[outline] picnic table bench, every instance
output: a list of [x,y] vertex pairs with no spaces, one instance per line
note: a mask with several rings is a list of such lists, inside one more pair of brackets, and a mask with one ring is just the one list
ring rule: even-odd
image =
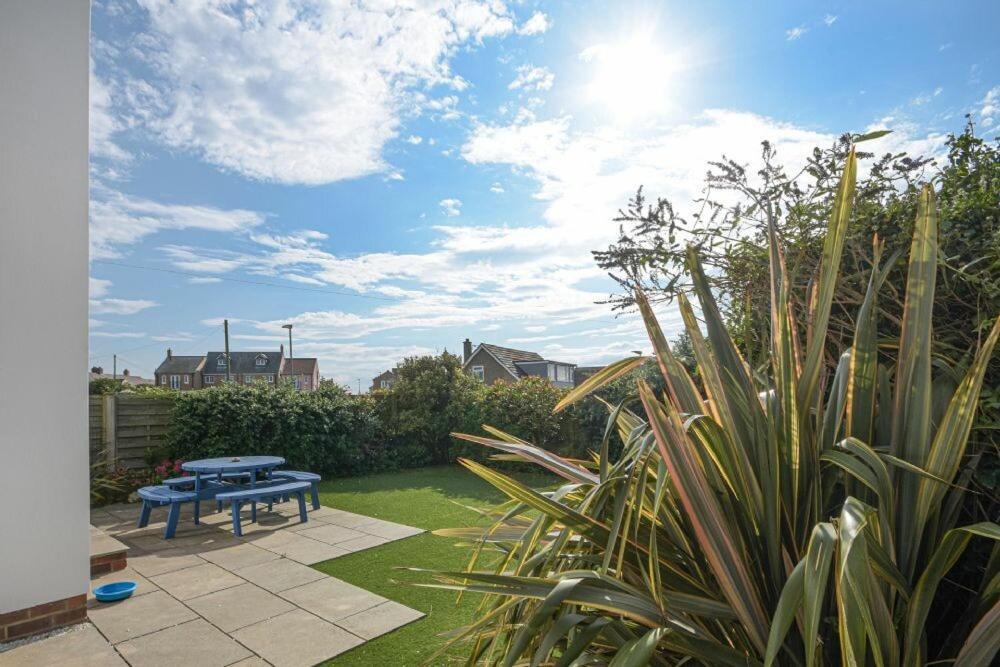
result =
[[269,503],[276,499],[288,496],[295,496],[298,501],[300,521],[304,523],[308,521],[308,517],[305,503],[305,492],[310,489],[310,483],[305,481],[294,481],[224,492],[216,495],[216,500],[222,503],[231,503],[231,509],[233,530],[234,536],[242,536],[240,517],[240,510],[242,503],[267,500]]

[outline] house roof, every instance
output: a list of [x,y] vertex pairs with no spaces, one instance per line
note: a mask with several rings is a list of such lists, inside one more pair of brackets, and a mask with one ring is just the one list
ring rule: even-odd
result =
[[[231,367],[229,372],[237,374],[278,374],[282,366],[283,354],[278,351],[241,351],[239,352],[230,352]],[[226,364],[218,365],[219,357],[225,358],[225,352],[209,352],[206,359],[204,372],[210,374],[225,374]],[[266,362],[262,367],[256,364],[257,358],[263,356]]]
[[315,358],[295,358],[293,359],[286,359],[284,366],[282,369],[282,375],[314,375],[318,367],[318,360]]
[[155,372],[159,374],[175,374],[179,373],[192,374],[200,370],[205,362],[205,356],[182,356],[174,355],[165,359],[157,368]]
[[512,376],[516,378],[521,376],[520,372],[516,365],[517,362],[536,361],[545,361],[539,354],[532,352],[502,347],[487,343],[480,343],[463,365],[463,367],[467,366],[480,350],[484,350],[498,361]]
[[396,374],[395,370],[390,369],[374,377],[372,381],[378,381],[382,379],[394,378]]
[[129,375],[121,374],[116,378],[114,378],[113,374],[88,372],[89,380],[108,379],[116,379],[124,383],[123,384],[136,386],[141,385],[150,385],[154,384],[154,380],[130,374]]

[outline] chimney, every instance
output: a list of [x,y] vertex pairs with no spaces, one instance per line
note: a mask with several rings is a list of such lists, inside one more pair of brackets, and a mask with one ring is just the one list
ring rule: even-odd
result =
[[463,342],[463,363],[467,362],[471,358],[472,354],[472,344],[470,339],[466,338]]
[[280,346],[279,353],[279,357],[284,358],[284,347],[283,342]]
[[171,359],[172,357],[172,352],[171,348],[168,348],[167,351],[167,359]]

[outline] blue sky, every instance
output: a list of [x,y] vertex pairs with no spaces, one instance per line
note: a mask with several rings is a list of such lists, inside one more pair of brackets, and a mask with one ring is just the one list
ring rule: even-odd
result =
[[[946,133],[958,131],[970,112],[983,134],[993,136],[1000,121],[1000,5],[995,2],[932,3],[532,2],[436,0],[400,2],[247,2],[94,0],[91,65],[91,364],[111,368],[111,354],[119,354],[119,366],[149,377],[166,350],[191,355],[222,347],[222,318],[230,318],[233,349],[274,349],[285,340],[281,324],[294,323],[296,356],[317,356],[322,374],[356,387],[407,355],[459,350],[463,338],[535,350],[550,358],[587,365],[606,362],[649,346],[634,317],[617,317],[598,302],[615,288],[593,263],[588,252],[613,240],[617,226],[609,221],[637,186],[671,198],[682,211],[698,193],[707,162],[724,154],[749,163],[763,138],[773,141],[787,163],[799,163],[814,145],[827,145],[842,132],[884,127],[895,130],[872,149],[940,155]],[[668,330],[678,329],[677,315],[666,308],[661,316]]]

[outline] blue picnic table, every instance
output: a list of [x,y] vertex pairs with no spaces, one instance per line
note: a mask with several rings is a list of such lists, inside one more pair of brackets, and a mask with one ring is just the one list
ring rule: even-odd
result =
[[[202,475],[215,476],[221,480],[222,475],[228,473],[249,473],[249,485],[251,489],[255,487],[259,471],[263,471],[269,481],[272,477],[272,473],[275,468],[285,463],[285,458],[273,456],[246,456],[244,457],[224,457],[183,462],[181,466],[183,470],[194,473],[194,520],[196,524],[200,523],[200,502],[203,498]],[[251,520],[256,522],[256,501],[251,504]]]

